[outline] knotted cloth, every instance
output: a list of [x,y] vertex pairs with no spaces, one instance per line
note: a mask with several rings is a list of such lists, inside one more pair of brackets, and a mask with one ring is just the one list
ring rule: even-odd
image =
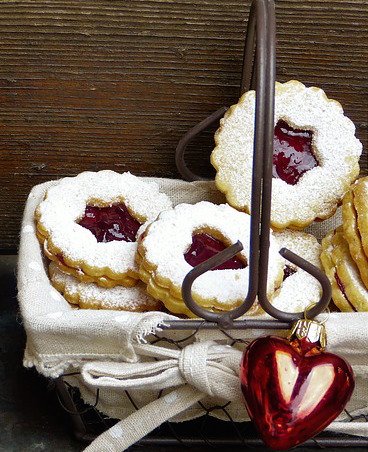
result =
[[[193,343],[184,346],[182,351],[174,350],[167,346],[142,343],[151,334],[180,338],[180,332],[160,331],[166,320],[176,318],[161,312],[136,313],[97,310],[79,310],[72,307],[65,300],[50,284],[40,246],[36,237],[34,221],[34,210],[44,196],[47,187],[58,182],[51,182],[34,187],[28,198],[22,224],[18,269],[18,296],[23,322],[27,335],[24,366],[34,367],[45,376],[55,378],[68,371],[81,371],[81,376],[68,377],[68,381],[79,388],[83,399],[89,403],[94,404],[96,388],[101,388],[98,409],[111,417],[123,419],[93,442],[86,451],[120,451],[137,441],[153,429],[168,419],[179,421],[200,416],[204,411],[196,404],[199,400],[205,405],[211,406],[232,400],[228,408],[234,420],[246,420],[247,416],[241,399],[238,376],[240,353],[237,349],[219,344],[225,337],[220,331],[200,330],[192,338]],[[328,340],[328,351],[342,355],[352,364],[356,377],[356,388],[347,408],[352,415],[368,414],[368,355],[366,345],[368,341],[368,313],[332,313],[326,325]],[[205,200],[217,203],[224,202],[222,194],[217,191],[213,182],[187,182],[165,179],[153,179],[172,200],[174,205],[183,202],[194,203]],[[350,418],[344,413],[328,429],[368,437],[368,422],[347,422]],[[313,225],[311,230],[319,238],[339,223],[339,216],[334,219]],[[244,340],[271,333],[281,335],[280,331],[275,332],[250,330],[231,332],[234,337],[240,337]],[[124,393],[128,389],[139,407],[137,412]],[[163,389],[165,393],[157,399],[158,392]],[[220,417],[221,411],[210,413]],[[188,336],[188,331],[183,333],[182,337]]]
[[173,388],[178,388],[151,403],[133,414],[96,439],[85,451],[103,451],[124,450],[167,420],[180,413],[208,395],[223,401],[233,401],[238,404],[241,400],[241,394],[238,374],[241,352],[229,346],[218,345],[215,341],[207,341],[202,343],[193,343],[179,351],[153,346],[148,344],[135,347],[137,352],[143,356],[150,356],[160,360],[156,362],[140,363],[105,363],[93,362],[85,364],[82,369],[82,376],[87,383],[98,388],[115,388],[149,390],[153,389],[158,390]]
[[175,350],[147,344],[135,346],[136,354],[153,357],[159,361],[132,363],[104,362],[91,362],[83,365],[81,373],[86,383],[97,388],[110,388],[118,387],[127,390],[135,389],[148,390],[158,390],[172,388],[187,384],[198,390],[202,394],[228,401],[241,401],[241,394],[239,380],[239,367],[241,356],[241,352],[227,345],[218,345],[214,340],[189,344],[181,350]]

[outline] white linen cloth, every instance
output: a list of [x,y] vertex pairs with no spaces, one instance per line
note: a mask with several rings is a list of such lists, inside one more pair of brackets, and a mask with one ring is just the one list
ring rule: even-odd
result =
[[[182,421],[200,416],[204,412],[197,403],[200,399],[205,406],[222,405],[231,400],[227,409],[234,420],[245,420],[247,416],[241,398],[238,376],[241,353],[237,348],[226,345],[225,336],[219,331],[200,331],[179,351],[162,342],[158,346],[144,342],[151,334],[178,339],[188,336],[189,332],[161,330],[165,320],[176,318],[162,312],[133,313],[98,310],[81,310],[73,308],[50,284],[41,249],[35,234],[34,210],[43,198],[45,190],[56,181],[34,187],[28,198],[22,223],[18,270],[18,295],[22,317],[27,336],[24,365],[28,367],[34,366],[43,375],[54,378],[71,370],[79,370],[82,375],[67,377],[68,381],[79,388],[85,401],[94,404],[96,386],[100,388],[99,410],[109,415],[123,420],[95,440],[86,450],[91,451],[119,451],[124,450],[166,420]],[[368,413],[368,313],[333,313],[327,321],[328,351],[342,355],[351,363],[356,375],[356,388],[347,408],[351,414]],[[174,205],[183,202],[194,203],[203,200],[219,203],[224,202],[223,195],[217,191],[213,182],[185,182],[176,180],[145,178],[157,182],[163,191],[171,197]],[[350,418],[344,413],[329,426],[330,430],[368,437],[368,422],[347,422]],[[320,237],[341,221],[336,217],[332,220],[313,225],[310,230]],[[271,331],[231,331],[234,338],[251,339]],[[127,389],[140,409],[136,411],[125,394]],[[212,415],[226,419],[221,410],[214,410]],[[158,392],[163,389],[162,397],[157,400]]]

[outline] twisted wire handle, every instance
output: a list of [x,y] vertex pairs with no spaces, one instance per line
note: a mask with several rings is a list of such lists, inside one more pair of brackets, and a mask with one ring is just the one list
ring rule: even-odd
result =
[[[182,285],[182,296],[186,305],[193,313],[224,328],[236,327],[234,320],[247,312],[253,304],[257,295],[261,307],[273,317],[284,322],[291,322],[303,317],[305,312],[291,313],[278,310],[270,302],[267,295],[267,283],[269,252],[272,175],[272,165],[274,122],[274,103],[276,66],[275,47],[275,8],[273,0],[254,0],[251,6],[248,24],[240,92],[242,93],[256,83],[256,106],[252,182],[250,251],[249,262],[249,282],[248,293],[242,305],[230,311],[221,314],[209,311],[198,305],[192,297],[192,287],[196,279],[204,273],[224,263],[243,249],[241,242],[234,244],[191,270],[186,276]],[[288,249],[284,248],[279,253],[286,259],[307,272],[318,280],[322,288],[320,301],[307,311],[308,318],[313,318],[326,308],[331,298],[331,287],[328,279],[322,271]],[[184,154],[185,148],[191,139],[215,121],[226,111],[225,106],[203,121],[185,135],[178,146],[176,154],[177,166],[182,175],[190,180],[197,180],[201,178],[189,171],[184,162]],[[241,327],[247,327],[243,321]],[[255,58],[253,62],[254,49],[255,47]],[[266,321],[258,321],[259,324]]]

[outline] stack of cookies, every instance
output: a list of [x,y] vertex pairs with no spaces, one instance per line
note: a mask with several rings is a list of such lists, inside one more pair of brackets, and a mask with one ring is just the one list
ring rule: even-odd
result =
[[[140,278],[147,284],[147,291],[155,298],[161,300],[170,312],[193,317],[193,313],[187,308],[182,298],[181,287],[186,274],[195,266],[205,261],[230,245],[240,240],[244,248],[238,255],[201,276],[193,283],[192,294],[197,303],[208,310],[215,312],[231,310],[242,304],[248,292],[248,271],[250,232],[250,215],[239,211],[226,204],[217,205],[204,201],[193,205],[187,204],[180,204],[173,209],[161,213],[158,219],[149,226],[139,240],[136,260],[139,265]],[[301,311],[313,301],[317,301],[320,295],[319,283],[304,271],[284,261],[279,254],[280,248],[287,247],[320,268],[320,246],[313,235],[302,232],[289,230],[275,233],[271,231],[270,239],[267,295],[277,308],[290,312]],[[263,313],[256,302],[247,314],[254,315]]]
[[[354,124],[346,117],[340,104],[334,100],[328,98],[322,90],[315,87],[308,88],[298,81],[293,80],[283,84],[275,83],[275,115],[271,224],[275,230],[282,230],[286,228],[303,229],[315,221],[323,220],[332,216],[343,199],[343,226],[326,237],[323,242],[322,262],[331,281],[335,303],[342,311],[367,310],[368,264],[368,217],[366,180],[362,179],[349,191],[350,186],[359,175],[359,158],[363,147],[356,137]],[[249,91],[243,95],[237,104],[232,106],[226,113],[215,136],[216,146],[211,156],[211,162],[217,171],[216,178],[217,187],[226,195],[229,204],[240,210],[250,212],[251,202],[251,187],[254,128],[255,92]],[[291,300],[299,290],[308,290],[310,284],[304,276],[299,287],[291,295]],[[311,297],[310,302],[319,300]]]
[[357,181],[344,196],[342,206],[343,225],[331,232],[322,240],[322,251],[321,258],[324,269],[330,280],[332,287],[332,295],[335,305],[342,311],[368,311],[368,176]]
[[[192,289],[193,298],[200,306],[214,312],[231,310],[243,303],[248,291],[251,186],[255,99],[255,91],[248,91],[225,115],[215,136],[216,146],[210,159],[217,171],[216,186],[226,194],[228,204],[216,205],[206,201],[195,204],[179,204],[173,208],[169,196],[160,192],[157,184],[144,181],[128,173],[119,174],[112,171],[86,172],[72,178],[66,178],[50,188],[35,213],[38,237],[51,264],[49,270],[51,282],[69,302],[83,308],[140,311],[165,308],[175,314],[192,317],[182,298],[181,289],[184,278],[191,269],[240,239],[244,248],[238,255],[196,279]],[[301,311],[320,298],[320,284],[307,273],[282,259],[278,251],[284,246],[320,268],[320,246],[315,237],[302,231],[315,220],[321,220],[332,216],[342,198],[359,173],[360,142],[355,138],[355,125],[344,115],[340,103],[327,98],[321,88],[307,88],[299,82],[293,81],[284,84],[276,83],[272,205],[267,294],[270,300],[278,309],[289,312]],[[367,193],[366,182],[363,178],[344,196],[344,226],[328,236],[323,243],[323,263],[333,285],[335,303],[343,310],[364,309],[367,297],[368,269],[368,211],[363,204]],[[248,314],[262,313],[256,302]]]
[[[47,190],[45,197],[36,210],[35,215],[38,237],[49,263],[49,274],[52,285],[72,304],[86,309],[111,309],[133,311],[157,310],[163,307],[175,314],[193,317],[182,299],[181,288],[185,276],[194,267],[239,240],[244,244],[244,250],[217,268],[201,276],[193,285],[193,296],[200,305],[211,311],[226,311],[239,306],[247,295],[250,230],[250,215],[239,211],[226,204],[218,205],[205,201],[194,204],[180,204],[172,208],[170,199],[164,194],[160,193],[157,185],[145,182],[128,173],[120,174],[109,171],[101,171],[96,173],[84,172],[73,178],[65,178]],[[320,247],[316,239],[310,234],[291,230],[282,232],[271,232],[267,295],[278,308],[289,312],[301,310],[308,304],[319,297],[319,285],[310,275],[292,265],[287,265],[278,252],[282,247],[286,247],[318,266]],[[249,315],[262,313],[256,303]]]
[[147,295],[143,285],[139,280],[139,274],[135,259],[137,246],[136,239],[139,234],[162,210],[171,208],[171,200],[164,194],[160,193],[157,185],[143,182],[129,173],[119,174],[112,171],[101,171],[96,173],[84,172],[73,178],[65,178],[47,190],[45,197],[36,210],[35,215],[38,239],[43,246],[44,254],[51,262],[49,268],[50,279],[55,288],[60,291],[69,302],[83,308],[98,309],[112,309],[134,311],[143,311],[161,308],[161,304]]

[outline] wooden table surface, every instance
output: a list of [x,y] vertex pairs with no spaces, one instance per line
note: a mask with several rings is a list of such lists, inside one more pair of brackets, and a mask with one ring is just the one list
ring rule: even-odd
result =
[[[178,177],[174,163],[173,152],[180,137],[196,123],[223,105],[229,105],[237,101],[245,29],[250,2],[238,0],[83,0],[19,0],[0,3],[0,250],[13,253],[17,245],[21,214],[27,194],[32,186],[47,180],[75,174],[83,170],[97,170],[107,168],[143,175]],[[340,101],[346,112],[356,124],[358,136],[367,147],[368,2],[359,0],[337,0],[319,1],[281,0],[277,2],[278,58],[277,79],[283,81],[296,78],[308,84],[323,87],[329,96]],[[194,143],[187,155],[191,165],[203,174],[212,174],[208,157],[213,145],[213,131],[209,131]],[[367,171],[366,153],[361,166]]]

